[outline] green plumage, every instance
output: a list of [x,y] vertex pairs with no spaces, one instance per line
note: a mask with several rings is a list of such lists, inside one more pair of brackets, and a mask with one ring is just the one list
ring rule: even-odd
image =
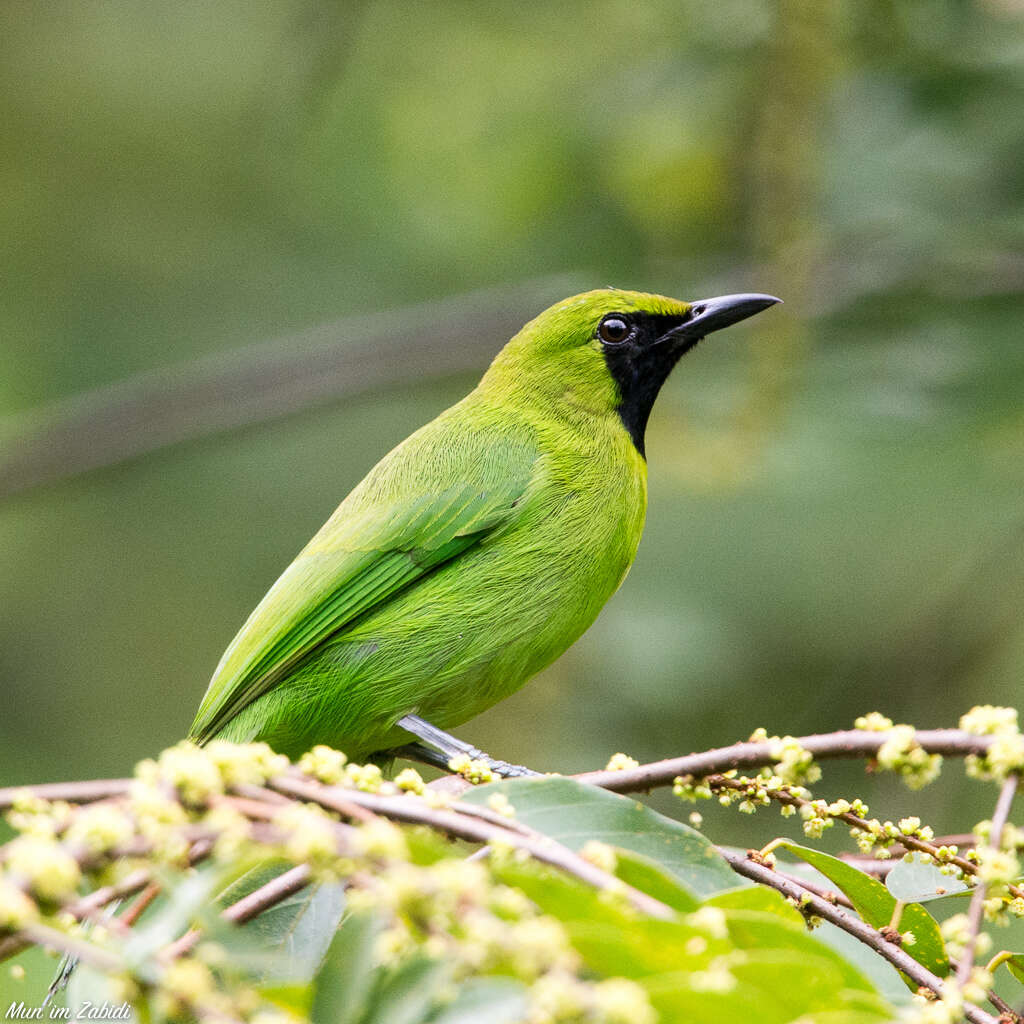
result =
[[574,297],[541,314],[505,346],[474,391],[386,455],[350,494],[269,591],[229,647],[216,670],[191,730],[194,739],[264,740],[293,758],[316,743],[328,743],[358,760],[412,739],[394,723],[413,713],[444,729],[454,727],[507,696],[568,648],[588,627],[629,570],[640,538],[646,510],[646,464],[622,416],[623,387],[612,371],[596,326],[610,313],[634,313],[668,324],[685,322],[690,305],[657,296],[608,289]]

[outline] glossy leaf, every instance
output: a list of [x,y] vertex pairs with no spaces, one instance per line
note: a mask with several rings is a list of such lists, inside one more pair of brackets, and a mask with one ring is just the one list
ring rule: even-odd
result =
[[577,851],[589,840],[597,840],[650,858],[671,874],[685,889],[700,899],[742,883],[705,837],[685,824],[655,812],[639,801],[580,783],[566,777],[555,776],[536,779],[509,780],[475,788],[463,796],[464,801],[485,805],[492,793],[503,792],[516,809],[517,820]]
[[[891,924],[897,901],[883,884],[847,863],[820,851],[789,842],[780,845],[815,868],[833,882],[849,899],[863,919],[875,929]],[[904,950],[922,965],[940,977],[945,977],[949,970],[949,960],[937,923],[923,907],[913,902],[903,907],[898,926],[900,933],[912,932],[916,941],[911,945],[905,945]]]
[[730,890],[716,895],[705,901],[706,905],[716,906],[724,910],[741,910],[775,914],[796,927],[804,927],[804,920],[801,914],[778,892],[763,886],[753,886],[745,888]]
[[885,886],[895,898],[906,903],[922,903],[944,898],[969,891],[969,887],[961,880],[941,873],[934,863],[925,863],[921,858],[921,853],[914,853],[912,862],[901,860],[894,864],[885,879]]

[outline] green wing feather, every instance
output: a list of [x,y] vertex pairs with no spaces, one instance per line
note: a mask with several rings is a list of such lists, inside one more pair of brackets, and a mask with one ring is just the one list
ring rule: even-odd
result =
[[457,557],[512,520],[529,483],[529,475],[502,483],[460,484],[416,499],[353,509],[347,500],[273,586],[226,651],[206,693],[190,732],[193,739],[203,743],[217,733],[232,717],[271,688],[320,643],[440,565]]

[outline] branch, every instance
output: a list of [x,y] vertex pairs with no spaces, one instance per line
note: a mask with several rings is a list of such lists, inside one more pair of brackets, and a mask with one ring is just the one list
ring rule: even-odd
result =
[[[747,858],[745,854],[729,850],[721,850],[722,854],[737,873],[754,881],[775,889],[787,897],[794,900],[807,911],[836,926],[856,938],[890,963],[917,984],[936,994],[941,994],[945,981],[925,968],[896,945],[885,940],[880,933],[857,918],[845,913],[797,883]],[[997,1019],[974,1004],[964,1005],[964,1014],[971,1024],[998,1024]]]
[[564,296],[580,284],[578,274],[548,277],[376,314],[350,316],[294,334],[223,353],[212,354],[183,365],[156,370],[60,402],[0,424],[5,443],[0,463],[0,499],[97,468],[109,466],[185,440],[193,440],[370,392],[482,369],[499,348],[539,307]]
[[0,810],[11,808],[18,798],[27,792],[36,797],[50,801],[65,801],[71,803],[87,803],[125,795],[129,792],[133,779],[123,778],[35,784],[23,786],[0,787]]
[[[737,768],[760,768],[777,762],[772,743],[766,742],[742,742],[729,746],[649,763],[631,769],[590,771],[570,776],[581,782],[619,793],[640,792],[672,784],[676,777],[689,775],[700,777]],[[132,779],[110,779],[75,782],[31,784],[0,789],[0,810],[9,808],[20,794],[27,792],[44,799],[83,803],[128,794]],[[872,758],[891,734],[887,732],[849,730],[798,737],[797,742],[819,760]],[[981,736],[955,729],[917,730],[915,740],[926,752],[961,757],[973,754],[984,755],[993,741],[993,736]],[[463,781],[459,776],[450,776],[453,781]],[[245,794],[245,787],[239,787],[238,793]]]
[[[618,793],[638,792],[669,785],[679,776],[701,777],[738,768],[760,768],[777,762],[776,746],[769,741],[748,742],[641,765],[635,768],[586,772],[573,776],[579,781]],[[892,733],[858,730],[847,730],[824,734],[815,734],[797,738],[797,742],[818,760],[874,757]],[[926,752],[954,756],[986,753],[993,740],[993,736],[980,736],[957,729],[916,730],[914,739]]]
[[409,796],[385,796],[325,786],[288,777],[278,777],[268,782],[272,789],[344,814],[344,808],[353,803],[390,819],[411,824],[423,824],[454,837],[477,843],[498,842],[524,850],[537,860],[561,869],[600,891],[619,891],[640,912],[662,919],[672,919],[676,914],[663,903],[628,885],[548,837],[535,837],[509,827],[504,821],[499,825],[459,812],[457,805],[445,810],[428,806],[422,799]]

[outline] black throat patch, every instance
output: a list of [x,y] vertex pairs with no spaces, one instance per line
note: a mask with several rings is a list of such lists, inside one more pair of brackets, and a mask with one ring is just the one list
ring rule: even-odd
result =
[[699,339],[664,339],[666,334],[685,322],[686,317],[633,312],[620,315],[635,328],[629,340],[616,344],[603,343],[606,363],[619,388],[621,398],[617,411],[638,452],[646,459],[644,439],[647,422],[656,397],[677,362]]

